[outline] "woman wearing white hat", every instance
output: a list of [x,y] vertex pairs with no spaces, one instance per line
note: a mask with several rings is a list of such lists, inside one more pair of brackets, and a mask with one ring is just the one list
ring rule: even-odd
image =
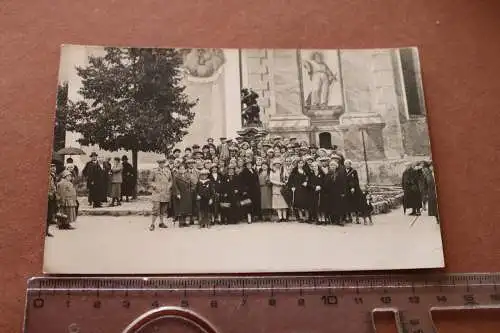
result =
[[269,175],[269,179],[272,185],[272,208],[278,213],[279,222],[287,221],[288,219],[287,212],[288,206],[281,192],[283,188],[286,184],[284,177],[282,166],[283,162],[279,159],[274,159],[272,162],[272,167]]

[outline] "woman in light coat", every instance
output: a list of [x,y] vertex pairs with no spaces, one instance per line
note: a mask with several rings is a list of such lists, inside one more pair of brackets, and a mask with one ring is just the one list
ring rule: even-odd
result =
[[59,229],[72,229],[69,225],[69,223],[76,221],[77,217],[76,211],[77,203],[77,195],[76,190],[72,182],[72,175],[70,171],[65,170],[62,174],[62,177],[60,181],[57,185],[57,197],[59,212],[67,216],[66,223],[58,225]]
[[286,184],[286,178],[285,180],[282,168],[282,163],[280,159],[275,159],[272,163],[272,168],[269,175],[269,179],[272,185],[272,208],[277,211],[279,222],[287,221],[288,219],[287,212],[288,206],[281,192],[283,188]]

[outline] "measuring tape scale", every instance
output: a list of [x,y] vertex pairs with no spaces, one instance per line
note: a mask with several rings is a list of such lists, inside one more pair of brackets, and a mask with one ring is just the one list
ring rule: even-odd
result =
[[496,291],[500,280],[500,273],[479,274],[380,276],[352,276],[208,277],[126,278],[96,278],[44,277],[31,279],[28,284],[24,333],[47,332],[112,332],[129,333],[170,332],[274,332],[317,333],[330,332],[361,333],[375,332],[374,317],[379,312],[392,312],[400,333],[428,333],[435,332],[432,316],[433,311],[500,308],[500,292]]

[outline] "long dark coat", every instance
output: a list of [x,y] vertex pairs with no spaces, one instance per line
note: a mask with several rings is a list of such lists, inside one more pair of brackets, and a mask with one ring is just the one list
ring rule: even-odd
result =
[[89,196],[92,203],[98,204],[107,200],[107,182],[108,176],[103,168],[97,162],[89,161],[83,169],[82,173],[87,180],[87,185],[89,192]]
[[403,172],[402,181],[402,185],[404,193],[403,202],[403,206],[404,210],[409,209],[422,209],[422,198],[421,187],[423,174],[420,171],[410,167]]
[[215,197],[216,202],[219,202],[220,196],[221,191],[223,182],[224,181],[224,177],[221,173],[217,173],[217,177],[212,174],[209,175],[209,178],[212,182],[214,187]]
[[[321,201],[324,200],[322,195],[324,188],[325,174],[319,169],[317,176],[312,170],[309,176],[309,180],[308,185],[310,189],[311,193],[311,210],[314,212],[321,212]],[[319,191],[315,191],[317,186],[321,188]]]
[[345,208],[347,213],[354,213],[359,211],[363,200],[362,196],[362,192],[360,187],[359,182],[358,174],[356,170],[351,167],[348,171],[346,168],[346,193]]
[[425,178],[427,193],[427,205],[428,215],[431,216],[438,216],[438,213],[437,198],[435,180],[432,171],[429,169],[422,169],[427,171],[423,172]]
[[212,212],[214,196],[215,195],[213,183],[208,179],[205,181],[199,180],[196,186],[195,191],[197,202],[200,221],[199,220],[200,225],[205,225],[209,223],[209,214]]
[[339,167],[333,172],[329,172],[325,177],[324,190],[324,194],[325,200],[322,200],[321,206],[326,213],[337,217],[342,217],[345,213],[345,202],[346,186],[347,182],[345,168]]
[[[309,185],[309,176],[306,170],[302,173],[299,172],[297,168],[294,168],[291,173],[288,182],[288,188],[295,188],[294,207],[300,209],[309,209],[312,203],[311,196],[311,189]],[[303,183],[307,183],[305,187]]]
[[[191,181],[188,175],[182,175],[177,173],[174,177],[172,190],[173,198],[173,202],[174,214],[177,216],[184,216],[191,215],[193,211],[193,199],[192,201],[193,186]],[[181,195],[179,200],[178,195]]]
[[251,199],[252,203],[251,207],[244,209],[248,212],[250,212],[255,215],[261,215],[261,200],[260,187],[258,173],[254,170],[250,171],[246,166],[239,175],[239,179],[241,191],[242,199],[246,199],[244,198],[247,197]]
[[220,203],[229,203],[231,207],[227,208],[222,208],[221,206],[221,211],[224,216],[230,223],[235,223],[240,216],[238,205],[240,198],[239,178],[236,175],[224,177],[221,186],[221,196]]
[[122,196],[133,196],[135,191],[134,192],[135,188],[136,181],[135,172],[133,167],[129,162],[125,161],[122,162],[123,169],[122,174],[123,172],[123,180],[121,189],[122,191]]

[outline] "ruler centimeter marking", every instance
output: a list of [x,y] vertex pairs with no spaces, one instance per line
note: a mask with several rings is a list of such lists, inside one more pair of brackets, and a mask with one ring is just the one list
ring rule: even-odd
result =
[[500,296],[497,292],[497,284],[500,279],[499,273],[479,274],[380,276],[272,276],[131,278],[116,277],[104,278],[43,277],[31,279],[28,283],[25,324],[25,333],[49,332],[67,332],[70,325],[73,330],[78,326],[80,332],[109,332],[132,333],[160,332],[157,327],[149,327],[148,320],[166,328],[177,320],[182,320],[187,324],[208,329],[212,327],[218,332],[254,332],[265,326],[266,332],[285,330],[300,333],[305,332],[326,333],[335,329],[348,333],[374,332],[374,314],[381,312],[393,313],[400,333],[434,333],[435,329],[432,319],[432,311],[467,309],[500,308]]

